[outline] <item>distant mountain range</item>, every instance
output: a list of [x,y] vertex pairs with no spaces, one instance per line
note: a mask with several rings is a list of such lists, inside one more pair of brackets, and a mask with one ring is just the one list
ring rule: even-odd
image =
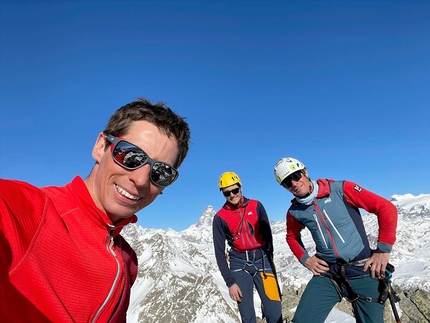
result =
[[[212,206],[208,206],[199,219],[197,223],[182,231],[151,229],[132,224],[123,229],[122,235],[135,250],[139,259],[139,271],[137,280],[132,290],[132,297],[128,315],[128,323],[217,323],[240,322],[236,304],[229,298],[228,291],[216,265],[212,243],[212,221],[215,211]],[[399,214],[397,241],[393,249],[390,262],[396,267],[392,282],[402,288],[419,288],[430,293],[430,194],[422,194],[418,196],[407,195],[393,195],[391,201],[397,207]],[[306,283],[311,277],[311,273],[299,263],[285,242],[285,221],[274,221],[272,225],[275,252],[274,257],[281,286],[299,286]],[[375,246],[377,237],[377,217],[371,214],[363,214],[363,218],[371,245]],[[310,234],[305,230],[303,236],[303,242],[312,254],[315,250]],[[256,309],[258,313],[260,299],[256,296]]]

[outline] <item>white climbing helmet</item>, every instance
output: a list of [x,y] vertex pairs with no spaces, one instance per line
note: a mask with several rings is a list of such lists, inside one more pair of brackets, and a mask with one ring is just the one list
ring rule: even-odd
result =
[[284,179],[293,173],[297,171],[302,170],[306,168],[304,164],[298,160],[294,158],[290,157],[284,157],[277,162],[274,168],[274,175],[277,182],[281,185]]

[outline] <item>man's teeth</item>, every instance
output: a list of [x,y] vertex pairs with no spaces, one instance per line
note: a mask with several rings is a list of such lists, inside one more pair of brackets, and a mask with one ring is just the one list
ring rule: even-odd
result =
[[132,195],[122,188],[117,185],[115,185],[118,192],[122,195],[130,199],[135,200],[136,200],[136,201],[140,199],[139,197]]

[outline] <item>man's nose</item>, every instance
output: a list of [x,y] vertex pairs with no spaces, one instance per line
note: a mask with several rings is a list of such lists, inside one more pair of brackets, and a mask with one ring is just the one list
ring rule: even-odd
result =
[[129,173],[129,179],[133,182],[134,182],[135,186],[139,188],[145,187],[149,187],[151,183],[150,179],[151,165],[147,164]]

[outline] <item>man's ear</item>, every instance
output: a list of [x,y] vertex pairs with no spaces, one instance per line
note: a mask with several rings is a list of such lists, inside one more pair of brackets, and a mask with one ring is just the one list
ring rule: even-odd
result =
[[101,132],[98,136],[92,151],[92,157],[97,161],[95,162],[100,162],[101,159],[105,152],[105,135],[102,133]]

